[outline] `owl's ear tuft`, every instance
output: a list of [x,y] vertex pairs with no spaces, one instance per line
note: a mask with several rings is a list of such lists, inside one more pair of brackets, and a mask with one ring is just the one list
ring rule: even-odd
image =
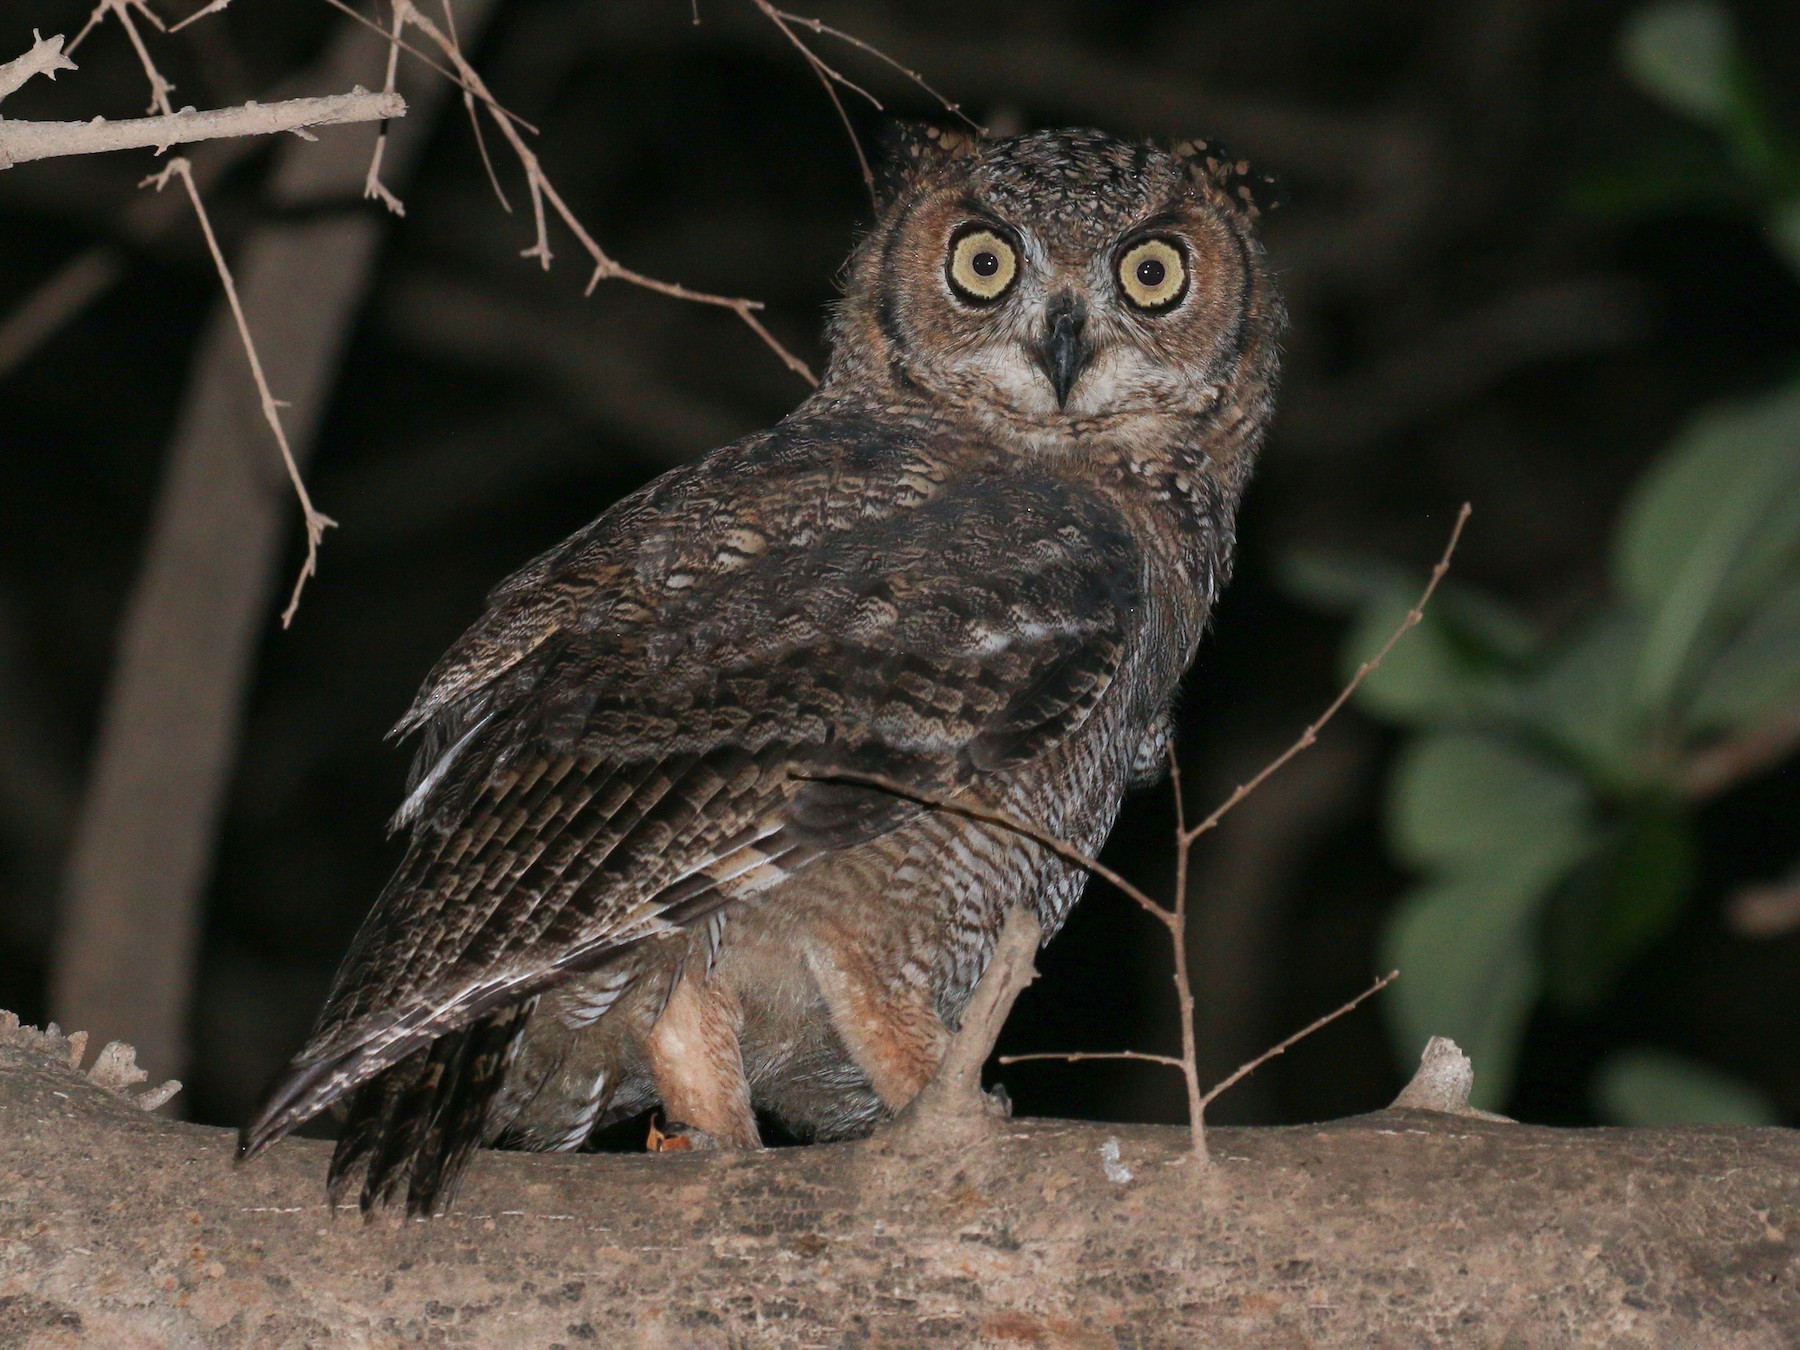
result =
[[1234,155],[1216,140],[1190,139],[1171,146],[1171,153],[1184,164],[1191,179],[1197,184],[1208,187],[1228,205],[1250,220],[1255,220],[1284,204],[1287,199],[1285,190],[1274,176],[1254,171],[1248,161]]
[[894,119],[884,123],[878,137],[879,161],[875,167],[877,204],[882,215],[925,175],[956,160],[969,158],[979,150],[981,140],[973,133],[929,123]]

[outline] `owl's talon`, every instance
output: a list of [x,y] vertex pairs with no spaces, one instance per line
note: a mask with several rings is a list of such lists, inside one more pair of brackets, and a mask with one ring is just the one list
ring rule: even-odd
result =
[[680,1122],[668,1121],[666,1129],[660,1128],[654,1118],[650,1123],[645,1149],[650,1152],[709,1151],[722,1147],[721,1142],[705,1131],[690,1127]]

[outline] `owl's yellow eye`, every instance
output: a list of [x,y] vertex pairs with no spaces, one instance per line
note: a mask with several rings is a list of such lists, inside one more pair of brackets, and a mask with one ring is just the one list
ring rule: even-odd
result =
[[1018,274],[1018,258],[1014,246],[994,230],[983,226],[970,226],[963,229],[954,239],[946,265],[946,276],[953,290],[964,299],[977,303],[988,303],[999,299],[1011,288]]
[[1163,238],[1149,238],[1132,245],[1119,257],[1118,282],[1129,302],[1139,309],[1153,311],[1168,309],[1180,301],[1187,291],[1188,274],[1184,256],[1175,244]]

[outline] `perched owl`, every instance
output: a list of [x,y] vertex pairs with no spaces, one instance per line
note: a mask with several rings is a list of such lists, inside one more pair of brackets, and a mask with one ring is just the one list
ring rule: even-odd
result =
[[758,1147],[758,1111],[807,1139],[854,1137],[906,1104],[934,1074],[1013,903],[1030,904],[1050,936],[1082,890],[1086,876],[1022,836],[830,776],[879,773],[927,794],[1001,810],[1097,853],[1128,788],[1158,776],[1174,696],[1230,569],[1235,512],[1271,411],[1282,311],[1265,271],[1241,170],[1198,143],[1167,151],[1089,131],[1044,132],[989,142],[933,130],[902,134],[875,225],[851,258],[821,387],[782,423],[659,478],[499,585],[482,616],[437,665],[396,730],[422,739],[396,827],[411,831],[407,855],[356,938],[313,1033],[242,1138],[250,1155],[336,1102],[347,1112],[329,1176],[336,1197],[360,1170],[364,1208],[400,1196],[414,1214],[444,1206],[472,1149],[485,1141],[574,1150],[599,1127],[656,1105],[699,1146]]

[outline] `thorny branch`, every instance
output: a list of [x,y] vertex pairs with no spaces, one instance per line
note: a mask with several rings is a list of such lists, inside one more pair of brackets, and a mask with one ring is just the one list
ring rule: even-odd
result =
[[124,120],[75,122],[0,121],[0,168],[46,158],[140,148],[166,151],[170,146],[209,140],[291,132],[305,136],[310,127],[384,120],[405,115],[405,102],[391,90],[378,95],[357,89],[350,93],[204,111],[188,108],[172,113]]
[[549,241],[547,206],[574,236],[591,259],[594,268],[584,293],[591,294],[602,280],[619,280],[672,298],[727,309],[753,330],[787,367],[813,385],[818,381],[808,366],[782,344],[756,316],[762,302],[704,292],[653,278],[626,267],[607,254],[562,198],[524,138],[520,128],[531,129],[501,106],[452,37],[408,0],[396,0],[391,30],[381,29],[342,0],[324,0],[329,5],[376,32],[394,49],[418,55],[440,69],[398,36],[409,24],[433,45],[453,69],[443,73],[486,108],[524,170],[533,209],[535,240],[520,256],[537,259],[547,271],[553,256]]
[[32,76],[40,74],[53,81],[59,71],[77,69],[76,64],[63,52],[64,39],[59,35],[45,39],[34,30],[34,44],[31,50],[12,61],[0,65],[0,101],[4,99],[24,85]]
[[1176,808],[1176,875],[1173,906],[1165,906],[1100,861],[1038,827],[1009,814],[923,791],[886,776],[848,772],[816,775],[795,774],[799,778],[862,785],[1028,838],[1067,862],[1111,884],[1162,923],[1170,936],[1180,1014],[1182,1053],[1177,1057],[1130,1050],[1038,1053],[1001,1057],[1002,1065],[1044,1060],[1071,1062],[1110,1059],[1152,1063],[1181,1071],[1187,1088],[1191,1149],[1203,1165],[1208,1161],[1203,1112],[1211,1102],[1263,1064],[1349,1011],[1396,979],[1398,971],[1383,976],[1362,993],[1244,1065],[1208,1091],[1200,1087],[1194,1015],[1195,1003],[1189,970],[1186,939],[1189,863],[1192,845],[1285,764],[1316,742],[1318,735],[1408,631],[1415,627],[1449,568],[1471,510],[1466,502],[1458,512],[1445,548],[1417,602],[1380,647],[1357,671],[1319,717],[1284,751],[1195,826],[1187,826],[1182,779],[1173,746],[1169,753],[1170,780]]

